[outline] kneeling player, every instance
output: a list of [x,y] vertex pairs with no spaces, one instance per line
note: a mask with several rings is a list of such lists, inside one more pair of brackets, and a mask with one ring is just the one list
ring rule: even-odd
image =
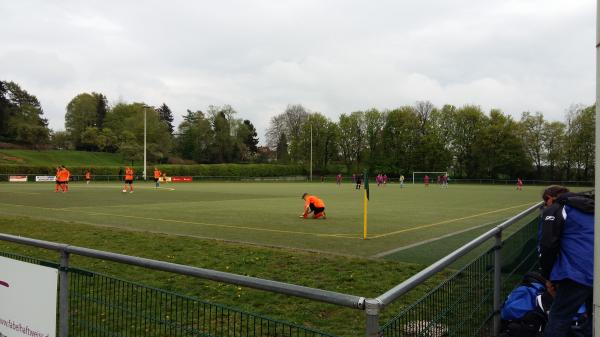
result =
[[304,212],[300,217],[303,218],[307,218],[310,213],[313,212],[313,219],[317,219],[321,217],[326,218],[325,209],[325,205],[322,200],[315,196],[304,193],[301,198],[305,201]]

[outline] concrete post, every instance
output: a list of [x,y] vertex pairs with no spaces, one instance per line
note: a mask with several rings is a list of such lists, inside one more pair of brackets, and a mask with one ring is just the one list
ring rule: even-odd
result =
[[378,299],[366,299],[365,302],[366,324],[366,328],[365,337],[379,337],[379,317],[382,304]]

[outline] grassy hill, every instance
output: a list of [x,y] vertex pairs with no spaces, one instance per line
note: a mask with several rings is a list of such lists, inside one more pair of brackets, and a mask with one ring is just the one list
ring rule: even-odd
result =
[[32,150],[0,149],[0,164],[30,165],[35,166],[51,166],[59,164],[70,166],[85,166],[89,165],[100,166],[118,166],[131,163],[125,161],[121,155],[112,153],[78,151],[66,150],[48,150],[40,151]]

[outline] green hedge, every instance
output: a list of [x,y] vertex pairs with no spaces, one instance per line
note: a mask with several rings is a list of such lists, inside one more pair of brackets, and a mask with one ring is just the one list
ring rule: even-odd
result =
[[[306,175],[306,171],[302,166],[296,165],[256,164],[200,164],[198,165],[157,165],[158,168],[169,176],[212,176],[235,177],[274,177],[285,176]],[[0,174],[15,174],[32,175],[36,174],[47,175],[55,175],[55,167],[47,166],[11,165],[0,165]],[[124,171],[124,167],[112,166],[104,166],[100,167],[88,166],[70,166],[68,168],[73,175],[83,175],[88,168],[94,175],[117,175],[120,168]],[[139,166],[135,166],[136,175],[142,175],[143,167]],[[152,176],[154,166],[147,166],[147,175]]]

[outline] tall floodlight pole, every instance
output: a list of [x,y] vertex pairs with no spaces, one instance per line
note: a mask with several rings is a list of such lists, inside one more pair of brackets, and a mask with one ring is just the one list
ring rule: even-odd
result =
[[313,140],[313,131],[312,124],[311,122],[310,129],[310,181],[313,181]]
[[[600,82],[600,55],[599,51],[600,45],[600,0],[597,0],[596,33],[596,98],[595,121],[595,162],[594,173],[595,171],[594,194],[600,190]],[[593,304],[594,337],[600,337],[600,215],[595,211],[594,222],[594,274],[593,283],[594,287]],[[595,198],[595,210],[600,210],[600,202],[598,198]]]
[[148,106],[144,105],[144,158],[143,175],[143,179],[147,181],[147,174],[146,176],[147,168],[147,120],[146,116],[147,112],[147,107]]

